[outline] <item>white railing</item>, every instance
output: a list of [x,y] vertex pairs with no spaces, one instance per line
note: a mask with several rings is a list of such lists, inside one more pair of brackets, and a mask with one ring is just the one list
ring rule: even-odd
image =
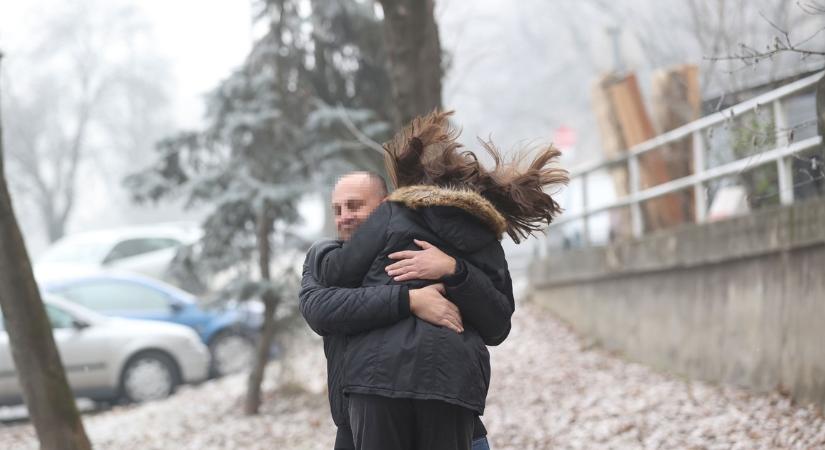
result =
[[[700,223],[706,222],[708,202],[705,184],[709,181],[740,173],[756,165],[754,161],[758,161],[758,165],[775,162],[778,173],[778,189],[781,204],[791,204],[794,200],[791,157],[820,145],[823,138],[816,136],[790,144],[788,133],[777,132],[776,148],[712,168],[706,168],[704,132],[712,127],[771,104],[773,112],[774,130],[787,130],[787,122],[782,100],[814,86],[825,73],[820,72],[716,113],[706,116],[635,146],[617,158],[598,162],[571,171],[570,180],[578,179],[582,187],[581,212],[574,214],[564,214],[550,226],[552,230],[575,221],[583,221],[583,236],[585,245],[589,245],[590,233],[590,218],[595,214],[622,207],[630,207],[633,237],[642,237],[644,230],[641,202],[693,187],[695,222]],[[641,155],[688,137],[692,137],[693,174],[641,190],[639,159]],[[623,164],[627,165],[629,194],[606,205],[591,208],[588,192],[588,177],[594,172]]]

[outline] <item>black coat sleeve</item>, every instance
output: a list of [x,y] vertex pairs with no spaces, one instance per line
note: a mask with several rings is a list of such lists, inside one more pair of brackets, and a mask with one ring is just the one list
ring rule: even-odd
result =
[[337,334],[351,335],[390,325],[410,316],[408,287],[400,285],[391,285],[355,288],[326,287],[319,282],[317,275],[320,263],[325,253],[340,248],[340,243],[333,241],[326,241],[315,244],[308,252],[303,268],[303,275],[299,297],[300,311],[311,328],[321,336]]
[[320,268],[317,279],[322,285],[330,287],[359,287],[375,260],[387,243],[388,228],[392,212],[391,202],[383,202],[356,231],[349,241],[343,243],[340,247],[329,250],[320,255]]
[[515,307],[511,279],[501,243],[495,243],[496,247],[484,253],[482,268],[477,267],[466,260],[457,258],[456,273],[443,279],[448,298],[458,306],[464,321],[474,327],[487,345],[496,346],[505,340],[511,330],[511,318]]

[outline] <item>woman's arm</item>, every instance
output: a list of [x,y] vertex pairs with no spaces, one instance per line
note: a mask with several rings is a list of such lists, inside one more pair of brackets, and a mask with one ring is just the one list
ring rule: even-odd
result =
[[418,289],[410,289],[404,285],[387,285],[370,287],[350,288],[324,287],[317,279],[319,256],[332,249],[340,247],[341,243],[334,241],[325,241],[314,244],[307,254],[303,268],[302,286],[299,296],[301,313],[311,328],[320,335],[342,334],[346,335],[357,334],[393,324],[412,315],[435,325],[446,326],[458,332],[461,321],[457,306],[447,300],[435,286],[429,286]]
[[397,281],[419,279],[443,281],[447,297],[458,306],[464,322],[474,327],[479,333],[487,345],[498,345],[506,338],[510,329],[510,319],[514,310],[512,284],[503,250],[499,242],[482,250],[483,255],[476,255],[475,260],[484,261],[482,269],[460,258],[453,258],[428,242],[416,240],[416,244],[424,250],[417,251],[404,251],[393,253],[388,257],[398,261],[386,267],[386,271]]
[[486,344],[491,346],[498,345],[505,340],[511,330],[511,317],[514,311],[514,300],[512,290],[512,282],[504,257],[503,249],[498,245],[500,252],[494,251],[489,257],[489,265],[485,264],[485,271],[466,261],[458,259],[456,264],[457,268],[456,273],[452,276],[445,277],[443,281],[447,292],[447,297],[457,305],[465,321],[475,327]]

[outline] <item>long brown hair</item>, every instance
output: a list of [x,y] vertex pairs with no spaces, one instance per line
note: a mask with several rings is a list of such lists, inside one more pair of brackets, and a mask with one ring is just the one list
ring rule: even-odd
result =
[[489,169],[480,164],[475,154],[470,151],[458,151],[463,146],[456,141],[460,133],[448,123],[453,111],[442,112],[437,110],[415,119],[383,146],[387,154],[385,160],[387,172],[396,188],[415,185],[429,185],[470,190],[479,194],[491,202],[507,221],[507,232],[516,243],[548,224],[561,212],[560,206],[544,189],[550,186],[562,185],[568,182],[567,172],[553,165],[562,153],[551,145],[539,150],[526,168],[522,168],[527,154],[521,153],[508,160],[504,159],[492,142],[481,141],[482,146],[493,159],[494,165]]

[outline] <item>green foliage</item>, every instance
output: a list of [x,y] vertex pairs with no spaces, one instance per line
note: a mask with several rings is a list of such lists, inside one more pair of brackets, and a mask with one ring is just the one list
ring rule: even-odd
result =
[[[757,112],[743,116],[739,125],[732,130],[732,150],[736,159],[742,159],[776,147],[777,143],[775,122],[772,117],[768,118],[761,117]],[[778,176],[775,164],[760,165],[756,155],[753,162],[755,167],[748,169],[740,174],[740,178],[748,193],[749,206],[754,209],[764,206],[778,204]]]

